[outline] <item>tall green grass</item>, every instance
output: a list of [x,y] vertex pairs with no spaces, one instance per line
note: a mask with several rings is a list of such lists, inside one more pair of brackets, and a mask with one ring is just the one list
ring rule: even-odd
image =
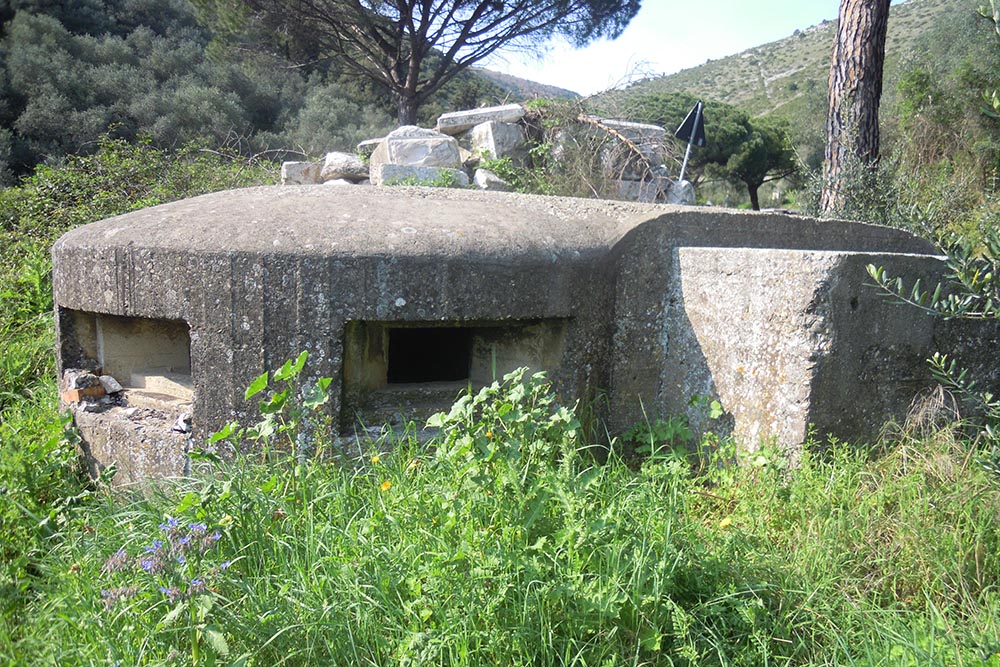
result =
[[60,166],[43,166],[17,186],[0,190],[0,423],[0,624],[4,629],[0,635],[0,654],[9,657],[8,649],[19,635],[20,619],[31,608],[49,573],[43,566],[49,552],[60,547],[67,527],[90,495],[90,484],[80,473],[73,432],[58,413],[55,377],[50,248],[57,236],[75,226],[150,205],[213,190],[265,182],[270,173],[264,165],[251,165],[192,147],[175,153],[105,138],[92,156],[70,158]]
[[[11,646],[8,664],[511,665],[1000,665],[998,489],[996,478],[970,462],[962,444],[946,431],[922,440],[900,438],[877,455],[838,445],[824,455],[807,454],[795,470],[765,451],[744,462],[725,443],[702,473],[693,471],[682,454],[661,449],[638,466],[614,457],[599,465],[589,454],[574,413],[556,405],[542,378],[516,374],[458,402],[449,414],[435,418],[442,434],[427,446],[410,436],[391,443],[376,441],[362,458],[334,463],[340,452],[323,438],[306,443],[295,430],[229,429],[250,453],[227,463],[202,453],[202,475],[140,492],[106,492],[80,510],[42,561],[30,612],[4,622],[0,644]],[[188,563],[150,574],[140,565],[154,547],[173,555],[188,553]],[[197,552],[169,546],[203,524],[201,536],[218,531],[218,541]],[[274,424],[288,424],[296,391],[287,391]]]

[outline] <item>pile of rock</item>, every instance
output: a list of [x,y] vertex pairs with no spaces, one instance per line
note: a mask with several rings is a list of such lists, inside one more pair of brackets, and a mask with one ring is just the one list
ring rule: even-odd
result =
[[60,396],[63,402],[69,405],[74,404],[80,404],[86,411],[95,411],[117,402],[125,388],[113,377],[109,375],[103,375],[99,376],[89,370],[79,369],[66,369],[63,374]]
[[[466,187],[472,184],[483,190],[509,190],[510,186],[494,173],[480,167],[480,160],[509,158],[517,166],[524,165],[527,155],[527,133],[524,123],[525,109],[519,103],[447,113],[438,118],[435,130],[404,125],[381,139],[368,140],[359,144],[357,154],[334,152],[328,154],[322,165],[311,162],[285,162],[282,167],[282,184],[383,185],[428,185]],[[679,200],[673,196],[677,191],[665,165],[665,130],[660,126],[585,116],[580,118],[580,128],[585,132],[597,132],[608,138],[601,147],[601,165],[620,185],[619,197],[626,200],[648,202],[693,203],[693,196]],[[552,156],[558,161],[561,149],[557,140]]]

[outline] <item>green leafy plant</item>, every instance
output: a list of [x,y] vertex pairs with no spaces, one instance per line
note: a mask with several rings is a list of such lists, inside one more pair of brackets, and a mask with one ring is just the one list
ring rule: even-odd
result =
[[424,178],[414,175],[387,179],[384,184],[387,186],[413,186],[424,187],[453,188],[462,187],[459,183],[459,179],[453,171],[443,169],[433,178]]
[[[931,286],[922,285],[919,279],[910,284],[902,278],[889,275],[883,267],[868,265],[867,270],[874,284],[897,301],[945,319],[986,320],[1000,320],[1000,230],[987,229],[980,245],[974,245],[966,239],[953,235],[942,244],[942,250],[945,254],[945,279]],[[936,352],[929,361],[933,375],[963,401],[971,418],[975,418],[981,426],[984,451],[979,459],[983,465],[994,472],[1000,472],[1000,399],[991,392],[980,388],[977,380],[946,353]]]
[[[137,601],[152,602],[152,607],[143,607],[141,613],[153,613],[164,604],[170,608],[157,623],[157,628],[167,635],[185,618],[188,623],[180,628],[182,636],[186,636],[192,667],[216,664],[216,659],[228,656],[229,648],[223,629],[211,621],[212,611],[217,604],[231,561],[217,561],[217,546],[223,535],[219,528],[210,529],[206,522],[196,521],[184,525],[176,517],[168,517],[159,527],[159,533],[134,556],[123,547],[108,558],[101,569],[102,575],[114,584],[100,590],[105,609],[112,614],[119,605]],[[212,651],[205,656],[205,649]]]

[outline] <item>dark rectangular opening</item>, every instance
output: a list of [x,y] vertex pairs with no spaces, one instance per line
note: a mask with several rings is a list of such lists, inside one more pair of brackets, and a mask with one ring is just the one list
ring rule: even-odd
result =
[[402,384],[468,380],[470,374],[473,330],[469,328],[447,327],[405,327],[388,329],[388,358],[386,379],[388,384]]

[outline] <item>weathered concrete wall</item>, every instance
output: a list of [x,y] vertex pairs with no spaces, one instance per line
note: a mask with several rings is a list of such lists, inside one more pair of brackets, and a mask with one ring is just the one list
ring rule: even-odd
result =
[[[420,414],[439,406],[455,388],[387,383],[377,365],[357,374],[344,366],[357,326],[374,332],[395,327],[473,328],[468,377],[475,383],[483,382],[486,348],[497,350],[501,366],[520,362],[546,367],[566,401],[606,393],[610,428],[623,428],[646,414],[689,412],[696,425],[701,416],[686,405],[693,393],[718,398],[730,415],[724,423],[750,446],[771,437],[790,447],[800,446],[809,424],[844,437],[868,436],[883,418],[900,416],[915,389],[926,382],[922,360],[945,333],[937,325],[890,304],[864,287],[866,262],[885,264],[899,273],[935,276],[942,266],[927,244],[902,232],[877,227],[780,215],[478,192],[408,188],[388,190],[298,186],[217,193],[113,218],[69,232],[53,247],[55,297],[59,319],[60,369],[88,365],[87,328],[78,313],[186,323],[189,337],[195,443],[231,419],[252,420],[254,407],[243,402],[243,390],[255,376],[308,349],[310,377],[337,377],[329,406],[337,424],[347,433],[358,416],[386,417],[409,405]],[[177,462],[169,463],[150,472],[177,475]],[[968,338],[975,349],[982,331]]]

